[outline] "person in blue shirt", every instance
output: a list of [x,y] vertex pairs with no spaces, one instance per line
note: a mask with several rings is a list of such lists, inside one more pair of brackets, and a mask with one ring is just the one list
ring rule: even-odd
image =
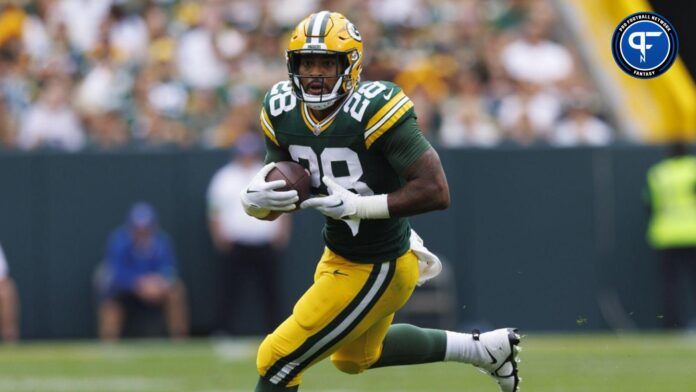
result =
[[187,334],[188,325],[184,286],[177,277],[175,256],[172,243],[168,235],[158,227],[155,210],[148,204],[140,201],[132,207],[124,225],[114,230],[109,237],[106,251],[105,270],[103,275],[102,296],[99,313],[100,321],[100,336],[103,340],[112,341],[119,338],[127,307],[136,302],[149,306],[163,308],[170,334],[174,338],[184,338]]
[[16,285],[14,281],[10,276],[7,262],[1,246],[0,247],[0,338],[5,342],[11,343],[16,342],[19,338],[19,302]]

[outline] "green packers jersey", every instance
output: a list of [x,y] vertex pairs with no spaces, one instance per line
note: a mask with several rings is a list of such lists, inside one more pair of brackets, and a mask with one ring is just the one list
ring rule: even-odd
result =
[[[357,90],[350,94],[332,114],[321,121],[315,119],[307,106],[294,96],[289,80],[277,84],[266,94],[260,117],[262,129],[266,137],[267,162],[290,160],[296,161],[309,170],[313,194],[326,194],[326,188],[320,179],[325,175],[331,177],[340,185],[361,195],[385,194],[396,191],[405,183],[402,177],[404,170],[426,151],[430,146],[416,125],[412,101],[394,83],[382,81],[361,82]],[[364,263],[377,263],[395,259],[409,249],[410,226],[406,218],[360,220],[358,233],[354,236],[345,222],[327,217],[323,233],[326,245],[334,252],[352,261]]]

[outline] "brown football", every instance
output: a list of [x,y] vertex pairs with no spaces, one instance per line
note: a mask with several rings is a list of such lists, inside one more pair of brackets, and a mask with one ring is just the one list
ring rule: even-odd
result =
[[275,167],[270,171],[266,177],[267,182],[278,180],[286,180],[286,186],[275,190],[280,191],[286,191],[294,189],[298,192],[299,200],[296,204],[296,208],[299,208],[300,203],[309,198],[311,190],[311,179],[308,171],[301,165],[293,161],[279,161],[281,162],[276,162]]

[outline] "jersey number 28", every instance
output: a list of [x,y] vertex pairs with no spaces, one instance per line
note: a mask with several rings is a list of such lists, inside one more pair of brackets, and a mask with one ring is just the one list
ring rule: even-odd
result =
[[[333,147],[325,148],[318,157],[313,149],[307,146],[295,145],[290,145],[288,150],[293,160],[297,162],[304,160],[309,162],[309,169],[311,176],[311,183],[313,188],[320,188],[322,174],[331,177],[340,185],[347,189],[353,189],[361,195],[373,195],[374,193],[367,184],[359,180],[363,175],[363,170],[357,153],[350,149],[343,147],[339,148]],[[333,168],[332,163],[342,162],[345,163],[348,169],[348,175],[344,176],[336,177],[333,172]]]

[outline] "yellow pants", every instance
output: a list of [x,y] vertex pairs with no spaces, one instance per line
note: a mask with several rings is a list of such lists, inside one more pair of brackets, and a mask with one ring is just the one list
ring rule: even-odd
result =
[[368,368],[378,360],[381,354],[382,343],[396,311],[406,303],[414,289],[419,275],[417,258],[410,250],[394,261],[377,264],[357,264],[349,261],[326,248],[315,272],[314,283],[297,302],[290,317],[262,342],[257,357],[257,367],[260,375],[273,384],[291,387],[299,384],[303,373],[306,369],[330,355],[333,363],[340,370],[349,373],[358,373]]

